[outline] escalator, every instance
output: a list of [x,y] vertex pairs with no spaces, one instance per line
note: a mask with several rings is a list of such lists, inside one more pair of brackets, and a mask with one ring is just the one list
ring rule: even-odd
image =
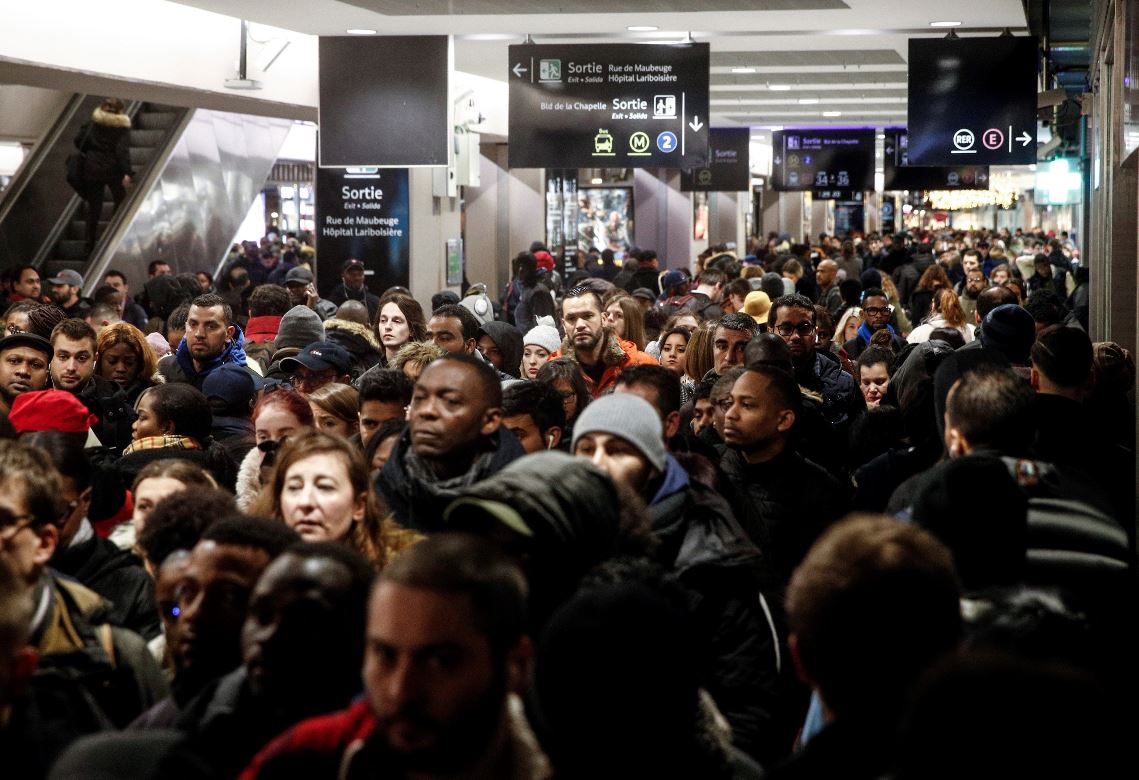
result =
[[95,248],[88,253],[85,240],[85,205],[65,180],[65,161],[75,148],[74,140],[103,98],[78,94],[71,98],[0,196],[0,270],[27,263],[36,267],[44,279],[65,269],[77,270],[85,279],[83,294],[90,296],[109,267],[124,272],[139,290],[152,260],[161,259],[175,272],[216,271],[230,243],[265,182],[292,125],[291,120],[136,102],[127,107],[132,119],[129,154],[136,175],[124,201],[116,211],[106,190]]
[[[127,107],[132,119],[132,128],[130,132],[130,160],[136,183],[144,180],[148,167],[168,142],[186,113],[185,109],[149,103]],[[61,270],[70,269],[85,275],[91,256],[86,247],[86,204],[79,200],[73,209],[61,236],[47,254],[40,267],[43,276],[56,276]],[[114,205],[109,189],[105,188],[97,237],[101,239],[107,235],[114,212]]]

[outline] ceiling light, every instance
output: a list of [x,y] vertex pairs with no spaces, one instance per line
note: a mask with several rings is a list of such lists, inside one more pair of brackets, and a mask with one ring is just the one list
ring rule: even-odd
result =
[[939,28],[949,28],[961,26],[962,22],[960,21],[932,21],[929,25],[930,27]]
[[823,117],[838,117],[842,115],[842,111],[825,111],[821,113]]
[[592,178],[591,180],[591,184],[595,185],[599,185],[603,183],[603,179],[601,178]]
[[630,26],[626,26],[628,31],[637,32],[651,32],[659,30],[659,26],[647,25],[634,25]]
[[748,74],[755,73],[756,69],[752,67],[734,67],[730,69],[732,73],[741,74]]
[[801,105],[810,105],[817,104],[821,101],[817,98],[800,98],[797,102]]
[[377,34],[377,30],[368,28],[348,28],[346,31],[347,34],[354,35],[373,35]]
[[791,91],[791,85],[780,84],[773,84],[768,86],[769,91]]

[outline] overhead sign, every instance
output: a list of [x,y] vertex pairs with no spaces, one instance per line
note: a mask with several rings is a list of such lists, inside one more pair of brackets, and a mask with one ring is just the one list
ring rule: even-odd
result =
[[836,190],[816,190],[811,192],[813,200],[831,200],[851,202],[862,202],[864,199],[864,191]]
[[750,163],[750,145],[751,133],[749,128],[710,128],[709,133],[710,160],[707,167],[683,170],[681,177],[681,191],[704,191],[745,192],[749,190],[751,182]]
[[907,131],[901,128],[887,128],[884,132],[884,187],[885,191],[906,190],[987,189],[989,182],[989,169],[988,165],[921,166],[909,165],[909,137]]
[[789,129],[773,132],[773,165],[772,186],[776,191],[825,191],[850,190],[861,191],[874,189],[875,130],[871,129]]
[[974,165],[1031,164],[1036,162],[1037,67],[1039,56],[1037,38],[1004,36],[992,38],[911,39],[909,43],[908,104],[909,162],[915,165]]
[[694,43],[678,45],[600,44],[568,45],[517,45],[509,47],[509,167],[599,168],[636,167],[694,168],[709,164],[708,124],[709,44]]
[[454,113],[448,83],[452,66],[452,48],[449,36],[320,37],[319,42],[319,165],[329,167],[370,166],[448,166]]
[[339,283],[344,262],[350,258],[360,259],[365,265],[365,284],[376,295],[394,285],[409,286],[409,178],[407,169],[373,168],[317,169],[315,214],[316,218],[317,290],[327,292]]

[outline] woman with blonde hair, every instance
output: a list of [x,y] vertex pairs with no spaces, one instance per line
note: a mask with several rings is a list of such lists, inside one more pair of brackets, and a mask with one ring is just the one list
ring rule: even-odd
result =
[[345,440],[319,431],[308,431],[288,441],[280,450],[271,475],[250,510],[251,514],[281,520],[296,531],[305,542],[333,541],[346,544],[366,556],[378,570],[383,567],[390,552],[382,516],[362,453]]
[[345,438],[350,437],[359,430],[358,422],[359,392],[351,386],[337,383],[330,383],[309,394],[307,398],[314,417],[314,427],[318,430]]
[[917,344],[928,341],[933,330],[941,328],[951,328],[960,332],[967,344],[975,339],[975,326],[967,322],[965,314],[957,296],[950,288],[943,288],[936,291],[930,306],[930,311],[921,324],[911,332],[907,339],[908,343]]
[[895,319],[894,324],[898,334],[904,337],[911,331],[913,327],[900,301],[900,296],[897,288],[891,277],[887,274],[881,274],[881,288],[886,294],[888,302],[893,306]]
[[860,307],[855,306],[847,309],[840,318],[835,328],[831,347],[840,350],[845,343],[856,336],[863,322],[863,315]]
[[107,326],[99,334],[97,344],[96,374],[106,380],[114,381],[123,391],[128,402],[133,405],[141,394],[156,383],[154,378],[157,372],[157,357],[153,348],[139,329],[129,323],[119,322]]

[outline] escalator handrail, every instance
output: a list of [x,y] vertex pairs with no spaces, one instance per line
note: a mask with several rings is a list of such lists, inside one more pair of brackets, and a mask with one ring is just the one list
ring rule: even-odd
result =
[[0,223],[4,220],[15,203],[39,170],[74,118],[75,114],[80,108],[88,96],[81,93],[74,93],[54,121],[38,140],[5,189],[0,192]]

